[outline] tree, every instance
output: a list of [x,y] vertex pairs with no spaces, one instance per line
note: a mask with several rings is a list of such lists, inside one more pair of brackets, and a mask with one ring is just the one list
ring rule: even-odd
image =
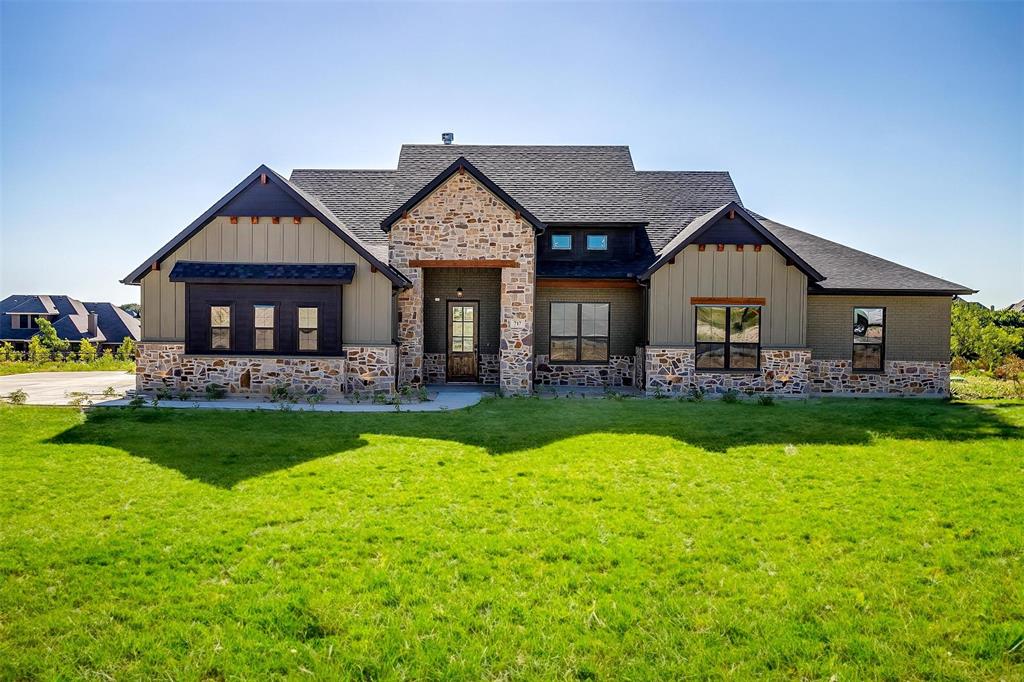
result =
[[971,305],[961,301],[955,301],[951,313],[951,349],[953,356],[977,361],[987,369],[999,364],[1004,357],[1013,354],[1024,355],[1024,329],[1018,314],[1006,311],[991,311],[981,306]]
[[134,361],[136,353],[136,344],[132,338],[126,336],[116,351],[115,355],[118,360],[127,361]]
[[81,362],[89,363],[95,361],[97,354],[96,348],[88,339],[84,339],[79,343],[78,350],[78,357]]
[[139,318],[141,317],[141,305],[137,303],[129,303],[120,305],[119,307],[130,314],[134,317]]
[[18,351],[15,350],[13,345],[9,342],[0,343],[0,362],[11,362],[19,360],[21,355]]
[[45,318],[40,317],[35,320],[40,331],[33,338],[40,338],[42,344],[51,351],[66,351],[70,345],[68,341],[60,338],[51,322]]

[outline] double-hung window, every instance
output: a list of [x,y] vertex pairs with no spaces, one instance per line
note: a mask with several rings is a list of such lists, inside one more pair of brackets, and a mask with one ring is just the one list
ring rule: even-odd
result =
[[696,306],[696,368],[707,370],[756,370],[759,366],[761,308],[754,306]]
[[550,315],[550,360],[556,362],[604,363],[608,361],[609,347],[609,317],[610,307],[608,303],[552,303]]
[[853,315],[853,347],[852,351],[853,369],[858,370],[870,370],[879,371],[883,369],[884,355],[885,320],[885,308],[854,308]]
[[318,337],[319,323],[319,309],[316,307],[298,307],[298,351],[315,351],[319,349],[319,341]]
[[259,351],[275,350],[275,306],[270,304],[256,304],[254,307],[254,349]]
[[210,305],[210,331],[211,335],[210,346],[212,350],[231,350],[231,307],[227,305]]

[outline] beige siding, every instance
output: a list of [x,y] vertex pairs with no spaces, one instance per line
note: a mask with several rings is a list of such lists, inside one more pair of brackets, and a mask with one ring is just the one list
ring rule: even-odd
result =
[[885,323],[885,356],[887,360],[924,361],[947,362],[950,358],[950,330],[951,298],[947,296],[864,296],[813,295],[808,297],[808,319],[807,342],[815,359],[850,359],[852,355],[853,326],[853,308],[858,307],[882,307],[886,308]]
[[690,345],[694,343],[694,310],[690,297],[762,297],[767,300],[762,313],[761,344],[767,347],[804,347],[807,313],[807,278],[797,268],[787,265],[784,257],[769,246],[756,253],[749,245],[742,253],[730,245],[720,252],[712,245],[702,252],[697,245],[690,245],[676,256],[675,263],[666,265],[656,272],[651,279],[649,332],[651,346]]
[[260,218],[258,224],[252,224],[249,218],[241,218],[233,225],[228,217],[218,217],[164,260],[157,271],[152,271],[143,276],[141,290],[143,339],[149,341],[183,341],[185,332],[184,284],[170,282],[168,276],[177,260],[239,262],[336,262],[355,263],[357,267],[352,284],[343,287],[342,316],[343,344],[387,344],[391,342],[391,282],[381,273],[373,273],[369,263],[315,218],[304,218],[297,226],[288,218],[274,225],[270,218]]

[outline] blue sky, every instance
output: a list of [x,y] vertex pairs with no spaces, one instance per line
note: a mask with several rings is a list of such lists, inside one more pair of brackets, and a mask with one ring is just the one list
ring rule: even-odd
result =
[[68,293],[87,300],[137,301],[138,291],[117,282],[262,162],[286,174],[294,167],[394,167],[401,142],[435,142],[448,129],[463,143],[629,144],[640,169],[728,169],[747,206],[772,218],[980,290],[977,300],[1002,306],[1024,297],[1024,4],[1010,4],[383,4],[3,3],[2,8],[2,119],[0,293]]

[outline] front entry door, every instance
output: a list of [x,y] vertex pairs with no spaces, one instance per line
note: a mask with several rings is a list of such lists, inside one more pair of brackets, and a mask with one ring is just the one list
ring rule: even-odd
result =
[[452,382],[476,382],[478,377],[477,364],[478,322],[478,302],[450,301],[448,305],[448,326],[447,381]]

